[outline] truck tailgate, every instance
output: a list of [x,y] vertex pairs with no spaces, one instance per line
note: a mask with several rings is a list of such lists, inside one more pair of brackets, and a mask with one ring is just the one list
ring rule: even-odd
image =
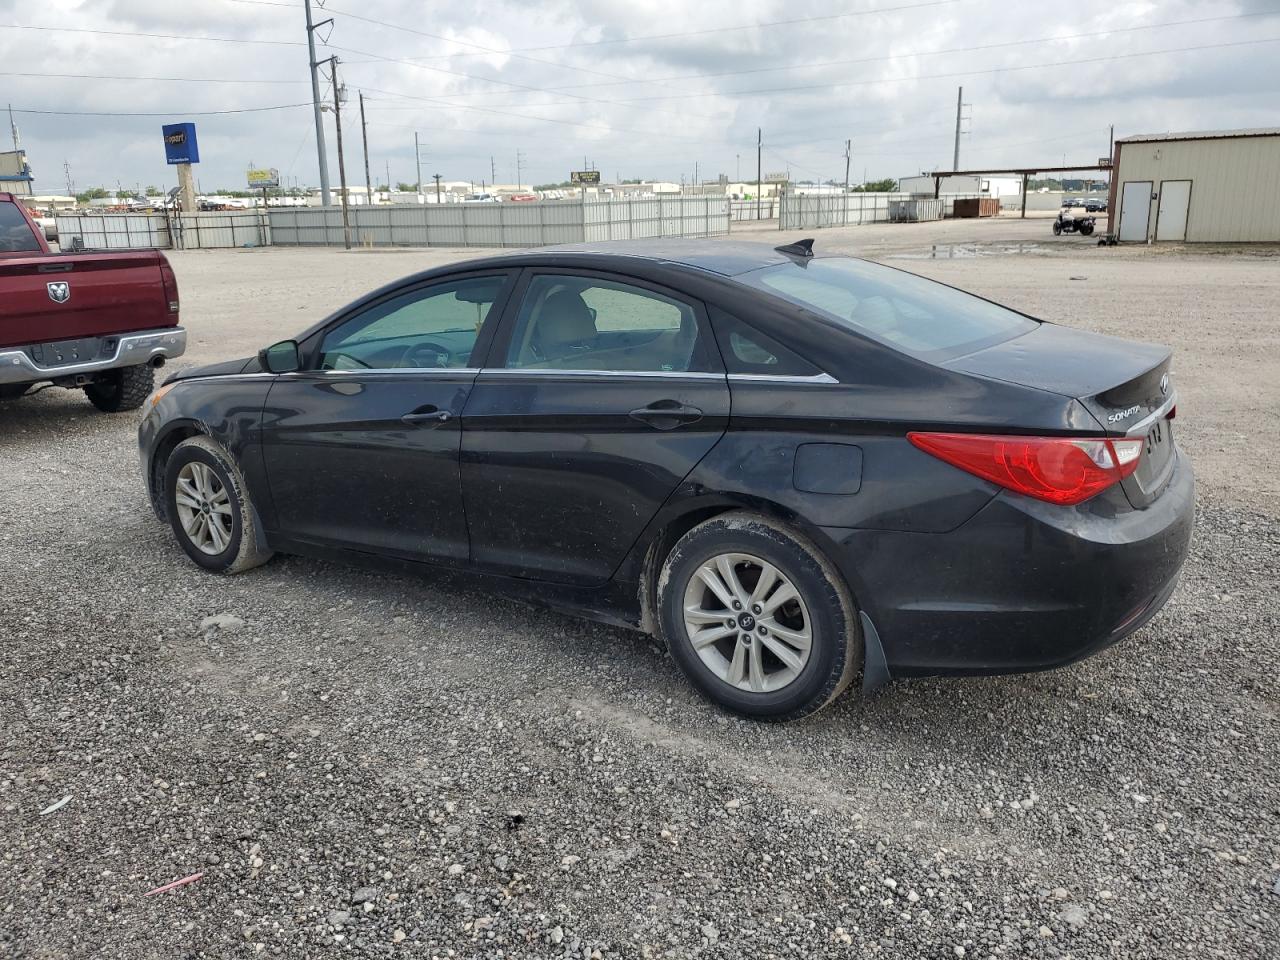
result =
[[146,250],[121,252],[0,257],[0,348],[99,336],[172,326],[178,322],[176,307],[171,311],[161,269],[162,255],[158,251]]

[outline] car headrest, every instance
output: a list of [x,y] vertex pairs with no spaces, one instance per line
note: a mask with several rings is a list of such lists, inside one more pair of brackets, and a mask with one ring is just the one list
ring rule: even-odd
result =
[[591,340],[597,335],[594,317],[589,308],[578,292],[573,290],[561,290],[550,295],[543,304],[537,326],[537,336],[541,347],[554,349]]

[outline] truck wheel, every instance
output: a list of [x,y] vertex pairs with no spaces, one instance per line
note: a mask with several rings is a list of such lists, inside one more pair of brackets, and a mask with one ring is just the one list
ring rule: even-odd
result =
[[797,720],[829,705],[849,684],[863,663],[863,642],[855,608],[839,573],[806,538],[770,518],[746,512],[733,512],[712,518],[691,530],[676,543],[661,568],[656,599],[661,632],[676,663],[695,686],[723,708],[757,719],[777,721]]
[[101,411],[111,413],[139,409],[154,388],[154,369],[148,365],[137,365],[109,371],[98,381],[85,387],[85,393],[92,404]]
[[165,466],[165,510],[179,545],[196,564],[210,571],[229,574],[239,573],[265,563],[272,555],[263,538],[257,514],[234,459],[222,446],[206,436],[194,436],[176,446]]
[[29,384],[4,384],[0,386],[0,401],[17,399],[25,394],[31,385]]

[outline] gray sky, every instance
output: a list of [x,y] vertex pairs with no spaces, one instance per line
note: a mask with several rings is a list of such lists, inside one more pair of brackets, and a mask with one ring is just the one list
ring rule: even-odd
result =
[[[338,55],[351,100],[343,112],[349,181],[363,183],[356,92],[365,91],[374,181],[414,181],[413,131],[423,138],[423,178],[489,180],[492,154],[499,182],[515,182],[517,149],[524,155],[524,183],[560,181],[587,159],[606,176],[689,179],[694,175],[754,178],[756,126],[764,127],[764,172],[789,170],[794,178],[844,178],[843,141],[852,138],[852,179],[898,177],[951,164],[957,86],[963,85],[970,118],[961,145],[961,167],[1093,162],[1106,152],[1108,124],[1117,134],[1279,125],[1280,2],[1276,0],[1026,3],[999,0],[855,0],[849,4],[791,0],[705,0],[696,4],[642,0],[492,0],[484,4],[372,0],[329,0],[316,19],[335,18],[318,56]],[[197,171],[202,189],[242,186],[246,166],[273,166],[306,186],[318,184],[301,0],[0,0],[0,101],[21,110],[164,114],[160,116],[71,116],[19,113],[16,117],[41,192],[64,192],[63,161],[69,161],[76,185],[171,186],[177,180],[163,160],[160,124],[189,118],[197,123],[202,159]],[[326,115],[332,180],[338,181],[332,115]],[[206,116],[200,112],[282,106],[288,109]],[[17,76],[55,73],[89,78]]]

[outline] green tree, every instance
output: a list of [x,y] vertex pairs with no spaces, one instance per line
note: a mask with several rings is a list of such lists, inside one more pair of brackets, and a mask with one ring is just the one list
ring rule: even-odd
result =
[[417,187],[413,184],[398,182],[395,189],[399,192],[415,192]]
[[145,194],[148,197],[162,196],[163,192],[156,187],[150,185],[146,187]]
[[886,178],[880,180],[867,182],[852,189],[857,192],[892,192],[896,191],[898,185],[896,180],[892,178]]
[[101,187],[94,187],[77,194],[76,198],[79,203],[86,203],[92,200],[99,199],[105,199],[113,195]]

